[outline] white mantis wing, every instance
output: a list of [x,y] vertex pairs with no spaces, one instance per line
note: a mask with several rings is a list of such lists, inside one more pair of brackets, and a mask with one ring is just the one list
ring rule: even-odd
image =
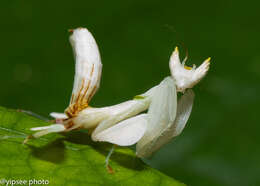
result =
[[194,99],[194,94],[193,92],[190,88],[180,99],[178,102],[177,108],[177,112],[176,117],[174,123],[167,128],[164,129],[164,130],[158,138],[150,145],[150,149],[148,151],[144,151],[140,148],[138,152],[137,150],[137,155],[140,157],[147,157],[159,149],[164,145],[168,143],[171,139],[177,136],[181,133],[185,126],[188,120],[191,113]]
[[174,80],[170,77],[168,77],[163,80],[155,91],[152,97],[151,105],[150,105],[148,113],[148,124],[147,129],[144,135],[141,140],[137,143],[136,151],[138,156],[143,157],[150,153],[152,151],[153,145],[160,137],[165,129],[170,127],[173,123],[175,119],[177,106],[177,95]]

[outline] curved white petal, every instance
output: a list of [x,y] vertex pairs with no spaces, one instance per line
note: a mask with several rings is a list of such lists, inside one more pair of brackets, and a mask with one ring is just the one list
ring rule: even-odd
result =
[[137,152],[138,157],[147,157],[149,156],[156,151],[160,149],[163,145],[167,144],[170,140],[181,133],[185,126],[188,120],[191,113],[194,99],[194,94],[193,92],[190,88],[189,90],[185,92],[185,94],[181,97],[179,101],[178,101],[176,118],[173,124],[169,127],[164,129],[159,138],[156,139],[150,147],[149,151],[144,152],[143,150]]
[[95,141],[100,141],[107,142],[121,146],[129,146],[134,144],[141,139],[147,127],[147,114],[142,114],[137,116],[130,118],[118,123],[115,125],[100,132],[96,134],[92,133],[92,139]]
[[65,111],[69,115],[75,115],[81,110],[87,107],[89,102],[99,87],[101,77],[102,69],[102,65],[98,47],[94,38],[90,32],[85,28],[79,28],[72,31],[74,33],[70,37],[70,42],[72,46],[74,53],[76,64],[74,82],[74,84],[69,108]]
[[177,106],[177,95],[175,85],[173,79],[169,77],[163,80],[158,87],[153,95],[151,104],[149,108],[148,115],[148,124],[147,129],[143,137],[137,144],[136,150],[138,156],[143,157],[151,153],[154,144],[162,134],[165,129],[170,127],[173,123],[175,119]]

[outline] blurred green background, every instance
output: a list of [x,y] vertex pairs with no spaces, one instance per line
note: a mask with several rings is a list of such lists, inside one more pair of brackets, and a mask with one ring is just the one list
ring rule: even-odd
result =
[[49,112],[56,111],[61,112],[67,107],[72,88],[74,72],[74,62],[71,47],[68,41],[68,29],[79,27],[87,27],[95,37],[100,49],[103,65],[103,70],[101,87],[91,103],[92,106],[106,106],[125,101],[159,83],[164,77],[169,75],[168,61],[169,57],[175,46],[179,46],[182,58],[188,52],[188,65],[199,64],[208,57],[212,57],[211,67],[207,76],[194,90],[196,94],[195,103],[191,117],[183,133],[146,162],[163,172],[189,185],[196,186],[253,186],[260,185],[260,127],[257,113],[259,112],[260,48],[259,1],[229,1],[225,0],[213,1],[174,1],[170,0],[162,1],[75,1],[58,1],[13,0],[0,2],[1,32],[0,105],[11,108],[18,108],[32,111],[48,117]]

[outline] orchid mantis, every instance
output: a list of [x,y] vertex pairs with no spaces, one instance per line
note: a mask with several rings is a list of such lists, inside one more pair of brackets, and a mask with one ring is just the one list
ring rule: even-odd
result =
[[[171,76],[166,78],[159,84],[142,94],[135,97],[131,100],[121,103],[117,105],[99,108],[90,107],[89,104],[91,99],[99,88],[102,70],[102,64],[97,44],[91,33],[86,28],[79,28],[72,31],[70,38],[70,42],[72,46],[76,63],[76,69],[73,89],[69,105],[64,113],[51,113],[50,115],[56,119],[56,123],[52,125],[48,126],[32,128],[31,130],[36,131],[33,135],[34,139],[50,133],[57,132],[67,132],[75,129],[84,128],[89,130],[93,141],[100,141],[107,142],[121,146],[128,146],[136,144],[136,153],[138,157],[148,157],[173,138],[181,133],[187,122],[191,112],[194,98],[194,94],[191,88],[201,80],[205,75],[209,68],[209,58],[201,66],[196,69],[195,66],[191,68],[180,62],[178,48],[175,49],[170,59],[170,64]],[[184,93],[178,101],[177,99],[177,92]],[[147,113],[141,113],[147,110]]]

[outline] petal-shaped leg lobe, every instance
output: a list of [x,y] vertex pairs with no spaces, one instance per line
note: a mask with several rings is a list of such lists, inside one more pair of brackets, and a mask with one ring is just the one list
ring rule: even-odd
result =
[[168,143],[173,138],[177,136],[181,133],[185,126],[190,116],[192,109],[194,98],[194,94],[192,90],[191,89],[187,91],[186,91],[184,95],[178,100],[177,111],[176,117],[175,120],[170,127],[164,129],[164,130],[158,138],[154,141],[152,143],[149,147],[149,151],[145,151],[142,149],[138,149],[137,154],[140,157],[147,157],[151,155],[153,153],[158,150],[164,145]]
[[150,105],[148,113],[148,124],[147,129],[143,137],[137,144],[137,155],[141,157],[145,156],[150,153],[153,149],[153,145],[160,137],[166,128],[169,128],[173,123],[175,119],[177,106],[177,94],[175,84],[172,78],[168,77],[163,80],[158,87],[152,97],[151,105]]
[[147,114],[143,114],[136,116],[122,121],[113,126],[102,131],[98,133],[93,133],[91,138],[95,141],[103,141],[115,144],[121,146],[129,146],[134,144],[141,139],[146,130],[147,126]]

